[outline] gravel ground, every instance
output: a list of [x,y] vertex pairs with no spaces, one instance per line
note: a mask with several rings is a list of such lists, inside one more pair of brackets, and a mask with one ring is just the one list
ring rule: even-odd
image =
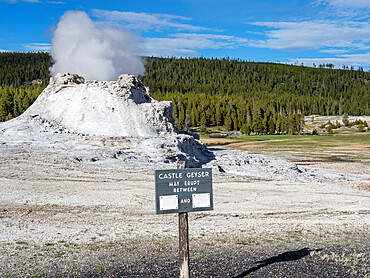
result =
[[[23,152],[0,160],[0,277],[178,277],[177,255],[178,225],[177,215],[155,215],[153,171],[131,171],[93,162],[85,163],[66,161],[57,153],[33,153]],[[221,175],[214,177],[214,211],[189,214],[191,273],[193,277],[370,277],[369,244],[370,217],[369,166],[364,164],[359,167],[350,163],[334,163],[325,167],[319,164],[310,166],[349,174],[364,175],[363,179],[350,181],[315,183],[284,181],[230,179]]]
[[[190,267],[192,277],[369,277],[369,248],[368,241],[362,242],[344,242],[333,245],[328,242],[302,243],[298,238],[290,241],[270,240],[263,242],[253,240],[248,242],[241,240],[232,242],[226,237],[218,241],[208,240],[191,240]],[[14,256],[22,255],[16,259],[8,255],[8,259],[1,268],[2,277],[19,277],[23,276],[38,277],[178,277],[179,273],[177,259],[176,238],[166,238],[168,239],[138,240],[118,242],[98,242],[85,245],[62,243],[34,246],[24,243],[17,243],[5,248],[14,252]],[[346,235],[353,239],[356,235]]]

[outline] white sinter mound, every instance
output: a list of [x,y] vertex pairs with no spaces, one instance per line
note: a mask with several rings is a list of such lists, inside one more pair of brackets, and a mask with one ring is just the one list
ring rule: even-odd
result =
[[24,114],[25,116],[38,117],[49,122],[52,122],[70,132],[92,135],[148,138],[153,137],[160,136],[166,133],[173,133],[175,131],[171,116],[172,108],[170,102],[159,102],[154,100],[150,95],[148,88],[144,86],[133,76],[125,75],[121,75],[117,82],[86,81],[78,75],[62,74],[58,74],[55,78],[51,78],[50,84],[39,97],[36,101]]
[[[189,166],[199,166],[213,158],[212,153],[191,134],[179,131],[175,126],[172,114],[172,103],[168,101],[157,101],[152,98],[149,90],[134,76],[125,74],[121,75],[117,81],[85,81],[83,77],[73,74],[59,74],[50,79],[49,84],[34,103],[19,117],[0,125],[0,135],[7,136],[6,142],[13,139],[38,141],[45,143],[57,140],[58,144],[64,139],[70,141],[77,140],[85,145],[120,146],[120,149],[113,156],[124,156],[125,151],[139,159],[144,156],[146,160],[160,161],[169,163],[185,159],[189,162]],[[98,153],[93,160],[102,160]],[[38,138],[42,132],[48,134],[42,138]],[[96,152],[97,148],[90,148],[90,153]],[[79,161],[79,153],[74,153]],[[106,151],[112,151],[109,147]],[[72,148],[72,143],[68,146]]]
[[77,163],[81,167],[94,163],[103,167],[108,166],[136,170],[175,168],[175,163],[180,160],[188,160],[188,167],[213,167],[215,173],[254,179],[309,181],[320,181],[341,180],[349,178],[341,175],[327,174],[299,168],[295,165],[282,159],[250,154],[246,152],[224,151],[211,152],[198,140],[197,135],[177,130],[172,115],[172,103],[168,101],[157,101],[152,98],[149,90],[135,76],[124,74],[116,81],[85,81],[83,77],[73,74],[59,74],[51,79],[48,86],[29,109],[19,117],[4,123],[0,123],[0,154],[11,163],[19,166],[19,161],[15,161],[15,154],[32,154],[30,159],[46,160],[56,165],[60,164],[69,165]]

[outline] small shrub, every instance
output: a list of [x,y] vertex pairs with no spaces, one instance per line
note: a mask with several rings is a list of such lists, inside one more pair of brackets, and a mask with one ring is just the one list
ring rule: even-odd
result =
[[332,129],[336,128],[334,124],[332,123],[331,123],[330,119],[327,123],[328,126]]
[[333,135],[333,130],[331,126],[332,125],[329,125],[326,130],[327,131],[329,135]]
[[349,123],[349,118],[347,113],[345,113],[342,120],[345,126],[348,127],[350,122]]
[[356,124],[354,125],[359,125],[363,124],[363,121],[360,119],[356,119],[354,123]]
[[96,271],[99,273],[106,271],[106,267],[104,266],[100,266],[96,268]]

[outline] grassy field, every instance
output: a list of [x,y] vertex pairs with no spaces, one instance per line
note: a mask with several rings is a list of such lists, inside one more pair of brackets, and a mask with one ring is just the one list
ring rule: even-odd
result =
[[201,141],[211,148],[240,150],[247,151],[254,153],[262,153],[285,157],[297,161],[313,160],[318,161],[354,161],[367,163],[370,162],[370,132],[362,132],[342,133],[331,135],[257,135],[243,136],[236,138],[230,138],[230,136],[222,138],[216,138],[213,130],[201,134]]
[[[340,116],[307,116],[305,119],[305,124],[303,132],[309,134],[315,129],[318,131],[319,135],[253,135],[245,136],[240,133],[231,133],[220,128],[216,127],[209,128],[203,132],[199,132],[202,142],[206,144],[210,148],[248,151],[252,153],[260,153],[284,157],[296,162],[314,161],[331,162],[358,162],[370,164],[370,130],[363,132],[358,132],[358,126],[345,127]],[[342,126],[333,130],[334,134],[329,135],[325,126],[329,121],[332,123],[340,122]],[[353,122],[358,119],[366,121],[370,124],[370,116],[350,116],[348,121]]]

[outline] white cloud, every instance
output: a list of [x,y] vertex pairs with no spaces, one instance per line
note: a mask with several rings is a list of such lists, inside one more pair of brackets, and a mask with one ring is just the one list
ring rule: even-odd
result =
[[0,52],[11,52],[8,50],[0,49]]
[[41,1],[37,0],[0,0],[0,1],[4,2],[13,3],[11,4],[16,3],[23,2],[34,3],[38,3]]
[[110,22],[111,24],[120,25],[126,29],[129,29],[145,31],[161,31],[167,29],[174,29],[184,31],[203,31],[208,29],[208,28],[187,24],[181,23],[181,21],[190,20],[190,18],[165,14],[155,14],[143,13],[129,12],[113,11],[93,9],[92,12],[93,17],[94,17],[105,22]]
[[320,52],[325,53],[337,54],[349,52],[348,51],[347,49],[323,49],[321,50],[320,51]]
[[32,51],[49,51],[51,47],[50,43],[28,43],[23,45],[25,49]]
[[144,55],[155,56],[161,56],[165,57],[170,56],[194,56],[199,54],[198,50],[209,49],[232,48],[247,45],[248,41],[247,39],[237,37],[233,36],[221,35],[208,34],[186,33],[178,33],[166,38],[146,38],[142,47],[143,52]]
[[365,49],[369,49],[370,33],[370,25],[366,22],[343,22],[324,20],[317,20],[315,21],[285,22],[254,22],[253,25],[277,29],[264,32],[268,39],[264,40],[257,40],[251,42],[251,46],[268,48],[282,50],[294,51],[311,50],[315,50],[328,47],[332,48]]
[[370,0],[314,0],[313,4],[320,7],[319,15],[322,16],[335,18],[339,18],[355,20],[363,20],[369,19]]
[[317,65],[321,64],[325,64],[329,63],[334,64],[336,68],[341,68],[344,63],[344,65],[353,66],[357,66],[368,67],[370,64],[370,52],[366,52],[368,53],[360,54],[347,54],[339,55],[335,57],[321,58],[300,58],[290,59],[291,62],[300,64],[302,63],[308,66],[312,66],[313,62]]
[[41,3],[58,4],[66,4],[66,2],[62,1],[48,1],[32,0],[0,0],[0,2],[5,2],[9,3],[14,4],[22,2],[35,3]]
[[370,8],[370,1],[368,0],[325,0],[318,0],[317,3],[319,4],[323,4],[321,3],[327,4],[331,6],[343,8],[349,8],[353,9],[357,8],[361,9],[362,8]]
[[47,1],[47,3],[54,4],[63,4],[63,5],[67,3],[63,1]]

